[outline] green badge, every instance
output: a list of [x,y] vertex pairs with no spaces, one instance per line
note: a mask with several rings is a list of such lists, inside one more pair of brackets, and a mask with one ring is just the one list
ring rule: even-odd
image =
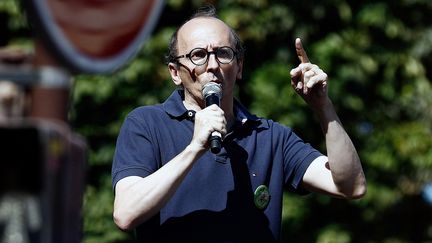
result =
[[270,199],[270,195],[269,192],[268,187],[264,185],[261,185],[257,187],[254,193],[254,203],[257,208],[261,210],[265,209],[269,203]]

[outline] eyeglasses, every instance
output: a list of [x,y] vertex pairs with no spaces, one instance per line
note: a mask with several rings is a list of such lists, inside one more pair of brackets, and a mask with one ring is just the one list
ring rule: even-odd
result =
[[192,63],[198,66],[203,65],[208,61],[210,54],[215,54],[216,60],[221,64],[228,64],[232,62],[234,58],[237,54],[232,48],[227,46],[222,46],[224,47],[220,47],[213,51],[208,51],[204,48],[195,48],[191,50],[189,54],[177,56],[175,60],[186,57],[189,58]]

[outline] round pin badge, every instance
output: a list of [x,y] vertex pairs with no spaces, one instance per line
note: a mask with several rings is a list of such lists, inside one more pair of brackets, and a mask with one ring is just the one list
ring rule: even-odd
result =
[[268,187],[264,185],[261,185],[257,187],[254,193],[254,203],[257,208],[261,210],[265,209],[268,205],[270,200],[270,196],[269,192]]

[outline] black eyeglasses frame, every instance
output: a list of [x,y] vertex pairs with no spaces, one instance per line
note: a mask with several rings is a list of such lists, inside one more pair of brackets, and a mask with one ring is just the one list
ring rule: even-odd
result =
[[[173,59],[176,60],[176,61],[181,58],[188,58],[194,65],[201,66],[206,64],[211,54],[214,54],[216,58],[216,61],[221,64],[228,64],[232,62],[237,55],[237,53],[232,47],[226,46],[221,46],[223,47],[219,47],[212,51],[208,51],[207,49],[199,47],[193,49],[187,54],[178,56]],[[199,62],[198,64],[192,60],[191,55],[195,50],[204,50],[207,54],[205,61],[202,63],[200,64]],[[233,54],[233,56],[229,62],[221,62],[218,57],[218,52],[222,49],[227,49],[227,48],[231,50]]]

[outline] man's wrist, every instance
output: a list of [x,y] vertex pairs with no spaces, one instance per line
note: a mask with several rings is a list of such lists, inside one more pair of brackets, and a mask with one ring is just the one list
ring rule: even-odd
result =
[[207,149],[202,146],[196,143],[190,143],[185,149],[185,151],[189,152],[194,154],[201,155],[206,151],[206,150]]
[[332,102],[328,97],[322,104],[317,107],[314,107],[313,110],[317,113],[318,117],[322,118],[323,117],[327,117],[329,113],[330,114],[331,114],[335,112],[334,107]]

